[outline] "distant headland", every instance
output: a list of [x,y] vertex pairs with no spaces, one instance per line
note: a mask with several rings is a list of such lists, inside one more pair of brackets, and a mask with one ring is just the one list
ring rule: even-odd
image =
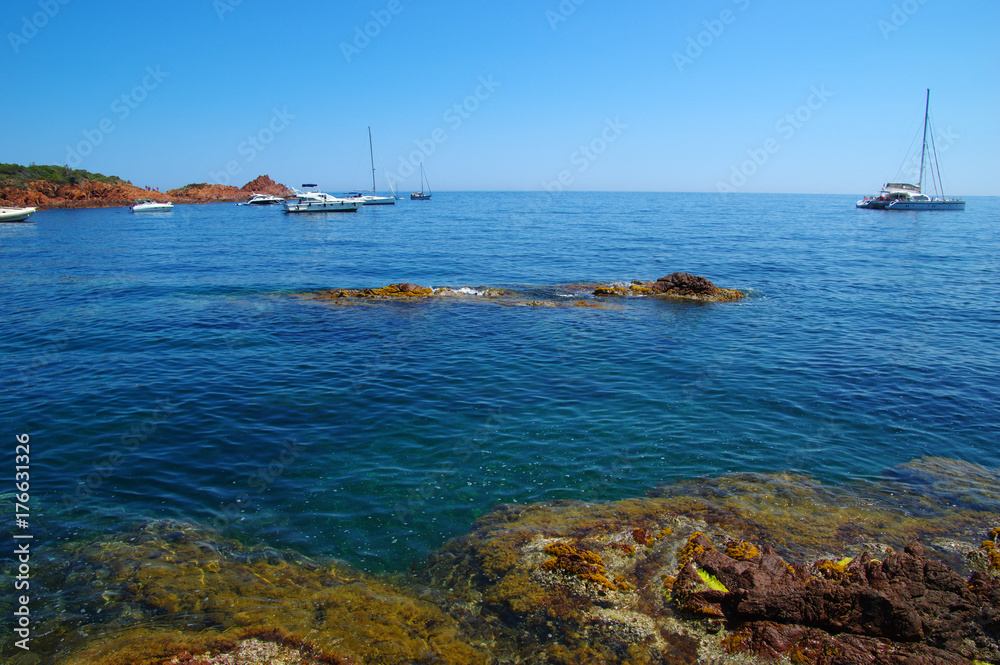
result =
[[132,204],[136,199],[147,199],[177,203],[238,202],[247,200],[252,193],[261,193],[276,196],[290,196],[294,193],[284,185],[273,181],[268,175],[261,175],[241,187],[204,183],[193,183],[163,193],[154,188],[140,187],[118,177],[53,165],[36,165],[0,164],[0,206],[47,208],[85,208],[123,206]]

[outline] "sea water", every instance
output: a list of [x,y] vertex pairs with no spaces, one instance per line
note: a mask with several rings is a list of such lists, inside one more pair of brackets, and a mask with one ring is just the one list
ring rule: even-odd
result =
[[[12,478],[17,434],[30,435],[30,530],[37,542],[66,543],[153,517],[192,520],[235,538],[342,560],[372,572],[401,571],[468,527],[497,503],[621,499],[672,481],[741,472],[797,472],[831,484],[862,480],[878,484],[888,468],[928,455],[999,467],[1000,404],[1000,200],[970,197],[966,212],[856,210],[853,196],[608,193],[439,193],[430,200],[342,213],[288,215],[278,207],[179,204],[169,213],[133,214],[124,208],[40,211],[27,224],[0,224],[0,347],[4,476]],[[740,302],[709,304],[646,298],[592,298],[578,284],[655,279],[681,270],[747,294]],[[347,304],[313,300],[307,294],[333,287],[378,287],[400,282],[469,289],[465,298]],[[475,297],[484,287],[507,288],[552,306],[528,306]],[[12,486],[0,489],[13,516]]]

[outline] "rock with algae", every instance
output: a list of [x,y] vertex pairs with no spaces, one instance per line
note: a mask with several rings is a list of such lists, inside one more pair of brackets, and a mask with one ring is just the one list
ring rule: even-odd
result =
[[299,295],[307,299],[339,304],[373,302],[392,300],[445,300],[467,302],[486,302],[499,305],[555,308],[582,307],[607,310],[606,296],[661,296],[666,298],[707,302],[718,302],[739,300],[746,296],[738,290],[717,287],[705,278],[683,273],[673,273],[654,282],[633,281],[629,284],[613,284],[576,283],[544,287],[532,286],[508,287],[428,287],[402,282],[376,288],[333,288]]
[[88,604],[99,606],[89,615],[103,620],[80,631],[100,637],[80,640],[67,633],[59,649],[66,664],[164,663],[183,654],[223,653],[252,638],[281,644],[301,655],[304,663],[487,663],[486,655],[471,646],[458,624],[439,608],[400,589],[339,566],[321,564],[292,553],[246,547],[191,524],[157,521],[116,537],[77,548],[65,582],[66,588],[99,588],[102,595],[90,598]]
[[629,286],[601,286],[594,290],[593,295],[601,296],[651,295],[702,301],[717,302],[740,300],[745,296],[740,290],[728,289],[718,287],[706,278],[686,273],[676,272],[651,282],[633,281]]
[[[492,643],[500,660],[537,663],[747,662],[741,658],[786,658],[801,664],[1000,662],[1000,583],[982,571],[969,574],[965,554],[975,550],[988,569],[990,546],[976,551],[975,544],[998,521],[993,504],[970,503],[962,512],[944,508],[926,487],[888,483],[884,489],[855,482],[832,488],[803,476],[740,474],[660,489],[649,497],[608,503],[557,502],[549,505],[501,506],[479,520],[470,533],[452,541],[430,558],[418,574],[480,639]],[[968,463],[919,460],[907,466],[933,475],[933,491],[953,493],[949,478],[960,479]],[[914,541],[914,537],[932,541],[933,553]],[[982,467],[975,469],[985,481],[996,476]],[[939,560],[946,556],[965,573]]]

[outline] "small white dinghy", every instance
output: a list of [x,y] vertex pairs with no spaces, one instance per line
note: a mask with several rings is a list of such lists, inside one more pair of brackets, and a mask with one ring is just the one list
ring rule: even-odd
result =
[[36,212],[36,208],[32,207],[28,208],[4,208],[0,207],[0,222],[19,222],[26,221],[30,216]]

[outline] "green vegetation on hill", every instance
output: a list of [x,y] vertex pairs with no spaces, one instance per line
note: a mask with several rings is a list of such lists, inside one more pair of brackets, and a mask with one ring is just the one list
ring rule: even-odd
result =
[[122,184],[126,182],[116,176],[107,176],[97,173],[55,165],[33,165],[28,166],[0,163],[0,186],[22,186],[27,182],[40,180],[60,184],[76,184],[85,180],[97,181],[112,184]]

